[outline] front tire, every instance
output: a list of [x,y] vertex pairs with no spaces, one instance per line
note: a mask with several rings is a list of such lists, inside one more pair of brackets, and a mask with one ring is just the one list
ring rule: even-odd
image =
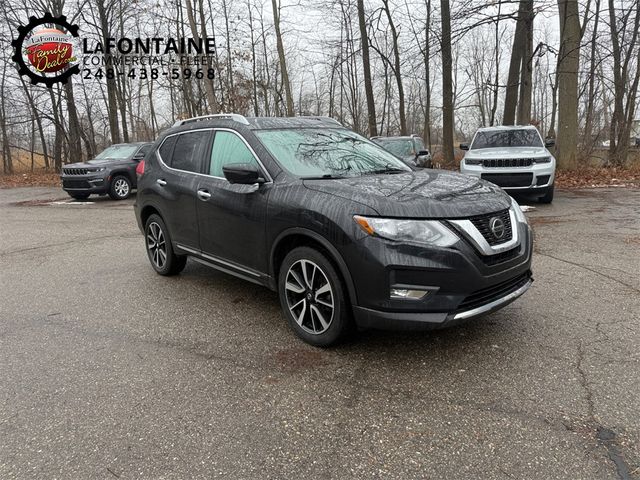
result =
[[109,196],[114,200],[123,200],[129,197],[131,193],[131,182],[127,176],[121,175],[117,175],[112,179],[109,191]]
[[159,215],[153,214],[147,220],[145,227],[145,244],[149,260],[154,270],[159,274],[165,276],[170,276],[179,274],[185,267],[187,258],[184,256],[176,255],[173,249],[170,235],[164,222]]
[[282,262],[279,273],[278,286],[280,301],[284,314],[290,326],[299,337],[309,344],[320,347],[326,347],[336,344],[345,338],[351,330],[352,324],[349,305],[341,279],[331,262],[320,251],[307,247],[298,247],[290,252]]
[[554,184],[552,183],[548,188],[545,194],[541,197],[539,197],[539,202],[544,204],[548,204],[552,203],[554,196]]

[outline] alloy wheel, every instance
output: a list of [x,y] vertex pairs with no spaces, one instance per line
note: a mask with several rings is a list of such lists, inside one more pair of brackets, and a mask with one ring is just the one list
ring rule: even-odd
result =
[[163,231],[158,223],[153,222],[149,224],[147,231],[147,245],[151,259],[155,267],[160,270],[165,266],[167,259],[166,243]]
[[301,328],[311,334],[321,334],[328,330],[333,319],[335,308],[333,290],[326,274],[317,264],[309,260],[302,259],[295,262],[289,269],[286,276],[285,287],[287,302],[290,313]]
[[129,191],[129,185],[127,181],[121,178],[117,179],[114,185],[114,189],[116,193],[119,197],[125,197],[128,195]]

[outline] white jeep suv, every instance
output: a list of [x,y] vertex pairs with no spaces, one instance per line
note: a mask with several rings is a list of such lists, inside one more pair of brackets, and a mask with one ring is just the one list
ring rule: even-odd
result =
[[471,144],[460,144],[461,150],[468,150],[460,164],[460,171],[465,174],[476,176],[498,185],[509,193],[521,193],[538,197],[541,203],[551,203],[553,199],[556,160],[546,147],[554,146],[554,140],[548,139],[545,143],[535,126],[499,126],[478,129]]

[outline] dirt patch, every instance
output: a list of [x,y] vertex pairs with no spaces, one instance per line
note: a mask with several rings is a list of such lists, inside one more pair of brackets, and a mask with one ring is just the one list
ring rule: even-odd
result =
[[567,222],[567,220],[560,217],[544,216],[538,216],[536,217],[529,217],[528,220],[530,224],[534,225],[538,225],[555,224]]
[[37,172],[7,175],[0,175],[0,188],[28,187],[41,186],[47,187],[52,186],[59,187],[61,184],[59,174],[50,172],[36,171]]
[[17,202],[11,203],[12,206],[27,206],[25,207],[34,206],[49,206],[52,202],[69,201],[68,197],[62,197],[64,198],[50,199],[38,199],[28,200]]
[[624,239],[624,241],[625,243],[635,245],[640,245],[640,236],[629,236]]

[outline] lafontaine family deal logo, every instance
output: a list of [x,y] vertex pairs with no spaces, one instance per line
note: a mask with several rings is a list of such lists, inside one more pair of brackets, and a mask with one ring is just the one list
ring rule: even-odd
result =
[[48,12],[42,17],[38,18],[34,16],[30,17],[29,24],[18,26],[18,37],[12,41],[12,45],[15,49],[12,59],[16,62],[20,75],[25,75],[29,77],[32,84],[42,83],[50,88],[56,83],[66,83],[72,75],[80,73],[76,51],[80,50],[77,45],[78,31],[78,26],[70,24],[64,16],[55,17]]

